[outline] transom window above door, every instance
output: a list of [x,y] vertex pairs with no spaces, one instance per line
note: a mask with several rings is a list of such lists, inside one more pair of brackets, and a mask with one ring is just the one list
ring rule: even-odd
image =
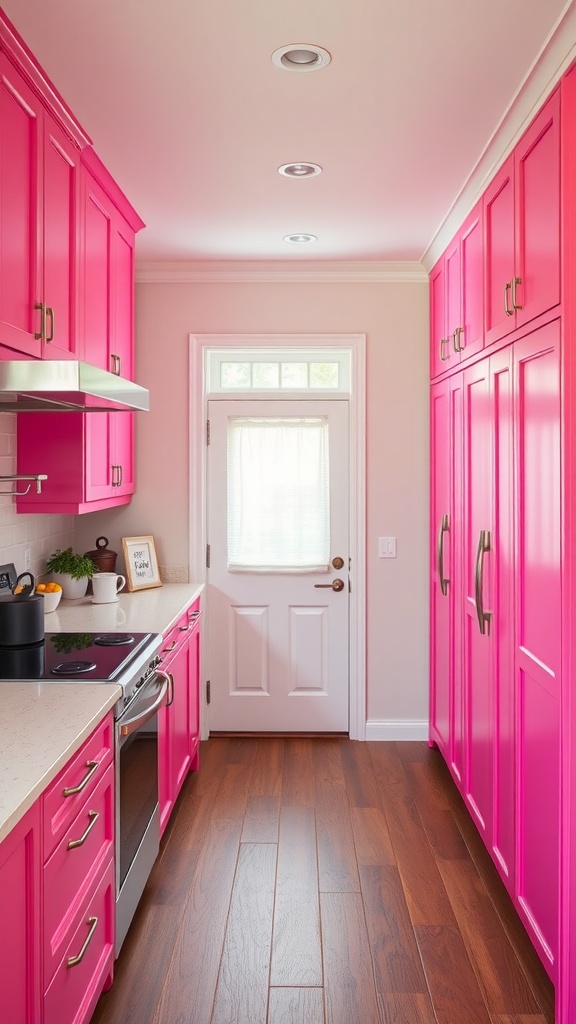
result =
[[225,393],[311,393],[350,394],[350,352],[336,349],[298,349],[260,348],[256,349],[214,349],[209,352],[207,362],[208,392],[212,394]]

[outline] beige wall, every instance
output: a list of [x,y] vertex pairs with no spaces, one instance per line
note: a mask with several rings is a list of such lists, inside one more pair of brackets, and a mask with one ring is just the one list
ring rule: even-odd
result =
[[[128,508],[84,517],[76,522],[78,549],[92,548],[97,534],[104,532],[118,551],[122,535],[154,534],[160,563],[176,572],[188,563],[188,473],[189,333],[366,333],[367,339],[367,656],[368,718],[376,722],[427,719],[428,637],[427,539],[428,496],[428,289],[426,283],[307,284],[214,283],[210,284],[140,284],[137,289],[137,380],[151,391],[152,412],[137,417],[137,494]],[[377,558],[377,536],[396,535],[399,541],[396,561]]]

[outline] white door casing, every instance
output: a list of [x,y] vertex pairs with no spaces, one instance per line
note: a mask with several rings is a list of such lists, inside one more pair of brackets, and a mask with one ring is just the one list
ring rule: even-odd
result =
[[[253,399],[209,402],[210,444],[208,451],[207,536],[210,545],[208,642],[211,679],[210,731],[307,732],[349,732],[349,403],[346,398],[295,401]],[[238,417],[296,418],[325,416],[329,433],[330,547],[327,560],[342,557],[343,568],[320,571],[230,571],[228,564],[228,529],[227,460],[229,423]],[[340,592],[330,587],[336,578],[344,583]]]

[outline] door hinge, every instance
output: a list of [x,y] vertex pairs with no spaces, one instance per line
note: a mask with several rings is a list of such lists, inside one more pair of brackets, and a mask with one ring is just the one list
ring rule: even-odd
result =
[[211,684],[210,680],[206,680],[206,704],[209,705],[211,701]]
[[210,421],[211,420],[207,419],[206,424],[206,445],[209,446],[210,444]]
[[206,567],[210,569],[210,544],[206,544]]

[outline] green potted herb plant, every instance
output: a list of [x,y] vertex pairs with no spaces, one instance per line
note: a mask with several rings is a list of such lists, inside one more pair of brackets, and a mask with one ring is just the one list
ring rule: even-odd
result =
[[73,552],[72,547],[65,549],[59,549],[48,558],[46,565],[46,572],[51,574],[53,580],[61,585],[63,592],[62,596],[66,599],[82,598],[86,593],[89,580],[96,571],[96,567],[91,558]]

